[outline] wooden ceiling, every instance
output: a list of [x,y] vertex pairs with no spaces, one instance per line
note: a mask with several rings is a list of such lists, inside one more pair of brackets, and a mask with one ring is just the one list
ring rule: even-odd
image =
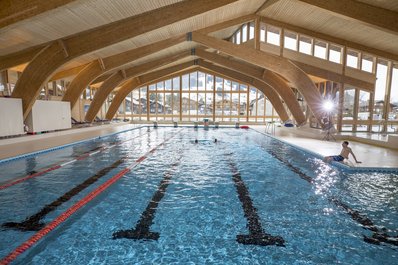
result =
[[[215,25],[224,21],[251,14],[256,14],[260,16],[320,33],[366,46],[393,54],[398,56],[398,31],[388,30],[370,24],[359,19],[354,19],[346,14],[340,14],[319,6],[320,0],[241,0],[205,13],[171,24],[81,56],[63,65],[59,71],[81,66],[99,58],[103,58],[165,39]],[[51,1],[29,0],[24,5],[19,1],[0,1],[0,55],[0,59],[15,53],[43,45],[52,41],[64,38],[126,18],[178,3],[183,0],[74,0],[59,0]],[[197,47],[196,43],[183,43],[158,52],[123,66],[123,68],[129,67],[162,57],[169,56],[181,51]],[[398,0],[344,0],[345,5],[354,2],[396,14],[398,20]],[[211,34],[218,38],[228,38],[240,25],[234,25]],[[21,66],[15,69],[25,68]]]
[[[258,13],[259,15],[310,30],[316,32],[322,33],[342,39],[358,43],[392,53],[398,54],[398,31],[393,32],[365,22],[345,16],[317,6],[309,4],[312,0],[301,1],[299,0],[280,0]],[[382,8],[389,9],[385,12],[394,11],[396,17],[395,21],[397,24],[396,26],[398,29],[398,1],[394,0],[362,0],[361,2],[379,7],[378,9]],[[372,13],[368,13],[367,16],[372,16]],[[314,0],[314,2],[319,2],[319,0]]]

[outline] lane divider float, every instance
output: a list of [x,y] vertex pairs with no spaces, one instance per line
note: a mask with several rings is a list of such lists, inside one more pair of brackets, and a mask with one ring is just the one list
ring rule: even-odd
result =
[[66,161],[62,163],[54,165],[41,171],[33,173],[14,181],[7,183],[3,185],[0,185],[0,190],[2,190],[23,182],[29,179],[31,179],[45,174],[52,171],[56,170],[69,164],[71,164],[78,161],[81,161],[89,157],[104,151],[112,148],[126,142],[131,141],[137,138],[144,136],[144,135],[149,133],[150,132],[146,132],[135,137],[106,146],[106,147],[96,148],[95,151],[86,153],[78,157],[71,160]]
[[160,144],[156,146],[122,170],[107,181],[91,192],[60,215],[31,237],[12,251],[7,256],[0,260],[0,265],[6,265],[10,263],[16,259],[20,255],[30,248],[41,239],[46,235],[57,227],[62,223],[68,219],[73,214],[108,188],[122,177],[132,169],[138,165],[148,157],[149,155],[154,153],[158,148],[162,146],[168,141],[176,135],[168,138]]

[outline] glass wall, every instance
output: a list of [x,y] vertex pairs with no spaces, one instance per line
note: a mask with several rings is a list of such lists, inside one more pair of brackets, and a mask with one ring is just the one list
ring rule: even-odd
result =
[[377,132],[383,132],[383,126],[381,126],[383,123],[384,117],[385,97],[386,95],[387,77],[388,66],[387,62],[383,60],[379,60],[377,63],[376,77],[375,96],[374,100],[375,100],[373,108],[374,108],[373,113],[374,126],[372,127],[372,131]]
[[189,73],[142,87],[135,90],[126,97],[125,102],[119,109],[122,115],[131,116],[133,120],[170,121],[202,121],[205,117],[215,121],[226,122],[248,121],[257,122],[271,121],[279,118],[274,111],[272,106],[263,93],[255,88],[243,83],[220,76],[198,71],[194,71]]
[[395,64],[392,69],[392,76],[391,87],[389,103],[388,108],[388,119],[390,122],[387,127],[388,132],[394,132],[394,133],[398,132],[398,64]]
[[8,86],[7,75],[7,71],[0,71],[0,96],[7,96],[9,95]]
[[370,119],[370,93],[366,91],[360,90],[359,93],[359,97],[357,107],[357,118],[358,122],[357,124],[356,131],[368,131],[368,127]]
[[353,127],[352,123],[355,117],[354,118],[354,113],[355,93],[355,89],[345,89],[344,94],[343,112],[342,115],[342,131],[352,131]]
[[297,34],[296,34],[292,32],[285,31],[284,38],[284,47],[291,50],[297,51]]

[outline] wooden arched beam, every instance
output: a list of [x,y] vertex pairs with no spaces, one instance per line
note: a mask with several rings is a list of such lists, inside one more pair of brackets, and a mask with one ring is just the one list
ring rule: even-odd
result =
[[283,104],[281,100],[275,90],[266,83],[262,81],[256,79],[244,74],[238,69],[233,70],[206,62],[202,60],[199,60],[199,65],[204,68],[215,72],[247,83],[255,87],[261,91],[270,101],[275,110],[278,114],[280,118],[283,122],[288,121],[289,117]]
[[[40,44],[8,55],[0,56],[0,71],[17,66],[23,64],[27,63],[32,60],[35,55],[48,44]],[[217,31],[230,27],[242,24],[255,19],[261,19],[261,17],[255,15],[249,14],[226,21],[213,25],[204,28],[199,30],[202,33],[207,34],[212,32]],[[384,57],[391,58],[391,56],[387,56],[383,55]],[[375,53],[373,50],[371,53]],[[51,79],[55,78],[53,76]],[[58,75],[58,72],[55,74]]]
[[139,77],[135,77],[125,82],[119,89],[117,93],[113,99],[111,104],[106,114],[106,119],[111,120],[112,120],[123,101],[131,91],[138,87],[142,84]]
[[[200,70],[201,68],[208,72],[213,72],[222,75],[226,76],[233,79],[242,81],[257,87],[261,91],[266,95],[282,120],[285,121],[289,119],[288,115],[279,97],[268,85],[263,82],[254,79],[246,75],[224,68],[213,65],[199,60],[198,62]],[[120,106],[123,101],[128,94],[136,88],[150,82],[154,82],[156,79],[160,79],[175,73],[188,66],[180,65],[176,67],[167,68],[169,69],[165,71],[162,70],[131,79],[127,82],[119,89],[117,93],[113,99],[110,107],[106,115],[106,119],[112,119],[116,113]]]
[[95,78],[102,74],[104,70],[99,59],[91,62],[82,69],[72,81],[69,85],[61,101],[71,102],[69,103],[72,110],[77,101],[82,93]]
[[340,0],[330,0],[326,1],[320,0],[298,0],[300,1],[323,9],[335,15],[343,16],[347,19],[359,21],[371,27],[396,35],[398,32],[398,13],[392,10],[379,7],[358,1],[352,0],[345,0],[343,4]]
[[86,87],[98,77],[104,73],[118,67],[151,54],[184,42],[187,38],[184,36],[179,36],[164,40],[144,46],[121,53],[101,59],[92,62],[75,77],[68,87],[62,101],[69,101],[71,104],[71,109],[73,108],[82,93]]
[[0,6],[1,6],[0,11],[0,28],[2,28],[26,19],[33,17],[50,10],[60,7],[76,0],[60,0],[44,1],[40,0],[18,1],[14,1],[10,0],[8,1],[3,1]]
[[87,112],[85,117],[85,121],[92,122],[102,106],[104,101],[105,101],[109,94],[118,84],[124,80],[124,75],[123,71],[119,71],[115,73],[104,82],[97,90]]
[[227,41],[221,40],[195,32],[192,32],[192,40],[207,47],[215,49],[221,52],[248,62],[274,72],[285,78],[298,89],[305,99],[308,105],[319,122],[322,124],[321,120],[324,115],[324,111],[322,109],[322,98],[317,88],[314,83],[305,72],[288,60],[288,59],[241,45],[239,46]]
[[66,62],[65,55],[60,43],[55,42],[47,46],[39,52],[35,58],[28,65],[25,69],[20,78],[19,78],[12,94],[12,97],[22,99],[23,113],[24,120],[27,117],[35,101],[39,94],[41,89],[44,84],[49,78],[49,77],[63,64],[59,62]]
[[156,60],[152,61],[126,69],[119,71],[106,80],[97,90],[92,101],[85,117],[86,121],[92,122],[110,93],[121,83],[135,76],[163,66],[174,62],[182,59],[191,55],[192,52],[188,51],[171,56],[169,56]]
[[139,76],[131,79],[125,82],[120,88],[113,99],[111,104],[108,110],[105,118],[111,120],[114,116],[119,108],[121,104],[128,94],[136,88],[145,84],[152,81],[163,78],[187,68],[197,67],[194,62],[185,63],[160,70]]
[[69,68],[57,72],[49,79],[49,83],[50,82],[58,80],[75,76],[76,76],[90,63],[85,63],[87,64],[82,64],[75,67]]
[[2,56],[0,56],[0,71],[1,71],[23,64],[27,63],[33,59],[35,55],[37,55],[40,51],[46,47],[46,45],[39,45],[41,46],[37,46],[10,54]]
[[306,119],[296,98],[293,92],[286,82],[280,77],[274,73],[270,71],[254,66],[236,61],[214,53],[208,52],[202,49],[196,49],[194,54],[199,57],[212,62],[234,70],[238,70],[240,72],[264,82],[270,86],[275,92],[279,94],[292,114],[297,124],[301,125],[305,123]]
[[88,30],[54,42],[42,50],[29,64],[19,79],[13,92],[12,97],[22,99],[24,119],[28,115],[43,85],[59,67],[77,57],[126,40],[145,33],[171,24],[203,13],[237,1],[238,0],[186,0],[141,14]]

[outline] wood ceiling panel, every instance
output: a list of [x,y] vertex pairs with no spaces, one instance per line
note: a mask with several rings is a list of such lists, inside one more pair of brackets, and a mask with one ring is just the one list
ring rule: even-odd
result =
[[391,10],[398,12],[398,1],[396,0],[357,0],[357,1],[361,2],[378,7]]
[[329,12],[317,7],[293,0],[282,0],[264,10],[260,14],[260,15],[318,32],[339,38],[362,44],[392,53],[398,54],[398,35],[385,32],[366,25],[362,23],[353,21],[349,19]]
[[[199,29],[203,28],[231,19],[255,12],[258,6],[262,4],[263,0],[243,0],[206,13],[205,14],[193,17],[150,32],[122,42],[118,43],[97,51],[80,57],[69,63],[63,66],[61,70],[67,69],[71,67],[75,67],[78,65],[87,63],[98,58],[103,58],[152,43]],[[216,33],[217,37],[224,38],[229,37],[233,32],[231,29]],[[185,47],[178,45],[179,48],[173,48],[176,49],[185,49]],[[170,53],[177,51],[172,48]],[[192,46],[193,44],[187,44]]]
[[128,64],[126,64],[115,69],[114,71],[121,70],[119,69],[124,69],[152,61],[159,59],[177,54],[184,51],[189,51],[193,48],[197,47],[198,45],[194,42],[187,42],[159,51],[150,55],[134,61]]
[[74,34],[106,24],[155,9],[168,5],[182,1],[183,0],[137,0],[133,1],[127,0],[89,0],[85,1],[76,1],[59,8],[22,21],[0,29],[0,56],[14,52]]

